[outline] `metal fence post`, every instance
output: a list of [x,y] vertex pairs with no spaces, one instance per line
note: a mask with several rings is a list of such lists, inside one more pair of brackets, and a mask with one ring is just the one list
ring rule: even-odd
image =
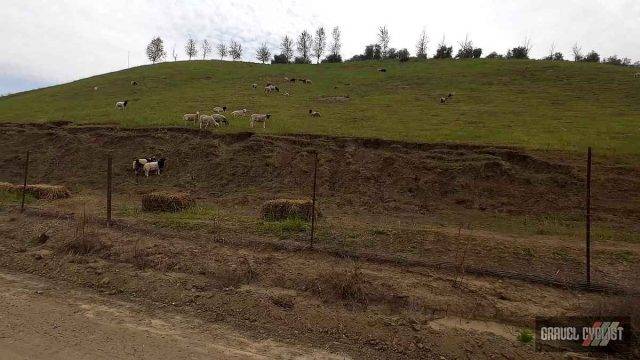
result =
[[28,170],[29,162],[30,151],[27,150],[26,155],[26,157],[24,169],[24,177],[22,193],[21,205],[21,209],[20,212],[22,213],[24,210],[25,201],[25,197],[27,185]]
[[112,208],[111,210],[112,202],[112,155],[108,153],[107,164],[107,226],[111,226],[112,218]]
[[310,248],[313,248],[314,243],[315,221],[316,193],[317,175],[318,155],[317,150],[314,154],[314,161],[313,184],[312,207],[312,212],[310,242]]
[[592,148],[588,147],[587,172],[586,197],[586,278],[587,286],[591,286],[591,263],[590,259],[591,255],[591,182],[592,160]]

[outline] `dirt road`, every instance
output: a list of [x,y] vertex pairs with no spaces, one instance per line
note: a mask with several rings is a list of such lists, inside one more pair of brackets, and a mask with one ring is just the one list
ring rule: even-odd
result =
[[196,319],[163,313],[153,314],[137,305],[114,301],[49,282],[38,277],[0,273],[0,355],[0,359],[162,359],[219,359],[304,358],[346,358],[317,350],[300,348],[272,341],[255,342],[222,327],[204,323]]

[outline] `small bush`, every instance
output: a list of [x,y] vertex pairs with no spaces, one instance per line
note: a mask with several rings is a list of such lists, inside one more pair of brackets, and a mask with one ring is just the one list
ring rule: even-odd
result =
[[485,57],[488,59],[503,59],[504,57],[505,56],[497,53],[498,52],[494,52],[496,51],[492,52]]
[[294,60],[294,63],[297,64],[311,64],[311,60],[307,58],[300,57],[296,57]]
[[339,54],[332,54],[328,56],[321,62],[324,63],[340,63],[343,61],[341,55]]
[[436,53],[434,56],[435,59],[451,59],[452,57],[453,48],[444,44],[440,44],[436,51]]
[[400,49],[402,50],[398,51],[397,56],[400,62],[405,62],[409,61],[410,57],[410,55],[409,51],[405,48],[406,49]]
[[277,55],[277,53],[272,60],[271,63],[274,64],[288,64],[289,62],[286,56],[287,55],[281,54]]
[[184,210],[194,205],[195,202],[188,193],[153,192],[142,197],[142,211],[159,212],[157,211],[166,212],[175,212]]
[[530,343],[534,340],[534,336],[531,330],[527,329],[523,329],[518,332],[517,340],[523,343]]
[[331,271],[317,276],[312,283],[311,292],[321,296],[326,300],[337,300],[367,305],[368,302],[366,290],[367,285],[362,272],[357,266],[353,270],[346,272]]
[[509,50],[508,51],[506,57],[508,59],[529,59],[529,48],[525,46],[518,46],[514,48]]

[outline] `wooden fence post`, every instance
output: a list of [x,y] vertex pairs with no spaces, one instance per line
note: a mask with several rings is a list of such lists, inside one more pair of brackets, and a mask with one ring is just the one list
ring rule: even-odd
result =
[[22,213],[24,211],[25,199],[25,198],[27,183],[28,172],[29,160],[30,153],[27,149],[26,156],[26,157],[24,169],[24,177],[22,193],[21,208],[20,212]]

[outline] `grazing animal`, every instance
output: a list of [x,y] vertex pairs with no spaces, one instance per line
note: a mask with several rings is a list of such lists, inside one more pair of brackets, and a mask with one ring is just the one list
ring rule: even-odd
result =
[[199,120],[199,125],[200,129],[207,129],[211,124],[215,127],[219,127],[219,124],[215,119],[213,115],[209,116],[210,115],[200,115]]
[[640,78],[640,73],[635,73],[634,76],[634,78]]
[[253,89],[256,89],[258,86],[258,84],[254,83],[251,85]]
[[222,107],[214,107],[213,111],[217,113],[225,112],[227,108],[228,107],[224,106]]
[[127,106],[128,102],[128,100],[123,100],[125,101],[120,101],[116,102],[116,108],[121,110],[125,110]]
[[194,114],[185,114],[183,117],[184,121],[186,122],[190,121],[194,123],[199,120],[200,115],[199,111]]
[[378,71],[381,72],[386,72],[387,71],[386,68],[378,68]]
[[289,81],[290,79],[288,77],[284,77],[284,81]]
[[98,86],[96,86],[93,88],[95,92],[96,91],[99,89]]
[[225,123],[223,124],[228,127],[229,123],[227,119],[224,115],[218,114],[213,114],[212,116],[215,121],[219,124]]
[[133,86],[137,86],[138,84],[138,82],[136,81],[131,81],[131,85]]
[[319,117],[322,115],[318,112],[310,109],[309,112],[310,116],[313,117]]
[[299,82],[305,83],[307,81],[304,79],[297,79],[298,83]]
[[441,97],[440,99],[440,103],[442,104],[446,103],[446,102],[448,98],[446,97]]
[[275,91],[279,92],[279,88],[276,86],[272,84],[268,84],[270,85],[265,86],[264,90],[266,94],[267,94],[271,93]]
[[133,161],[133,167],[132,167],[134,171],[136,176],[141,174],[144,164],[148,163],[149,162],[153,162],[157,161],[155,157],[152,157],[148,158],[140,158]]
[[164,158],[162,158],[157,161],[153,162],[148,162],[142,166],[145,173],[145,176],[148,177],[150,172],[156,172],[159,176],[162,170],[164,170],[166,162]]
[[252,114],[250,124],[251,128],[253,128],[256,122],[262,122],[263,124],[263,128],[266,128],[266,121],[271,118],[271,114]]
[[313,83],[312,80],[308,79],[306,79],[304,80],[305,84],[312,84]]
[[246,109],[241,109],[239,110],[234,111],[230,114],[235,117],[242,116],[247,115],[245,114],[249,111]]
[[295,83],[296,81],[296,79],[295,78],[291,78],[290,80],[289,78],[289,81]]
[[454,96],[454,93],[449,93],[447,96],[447,98],[450,98]]

